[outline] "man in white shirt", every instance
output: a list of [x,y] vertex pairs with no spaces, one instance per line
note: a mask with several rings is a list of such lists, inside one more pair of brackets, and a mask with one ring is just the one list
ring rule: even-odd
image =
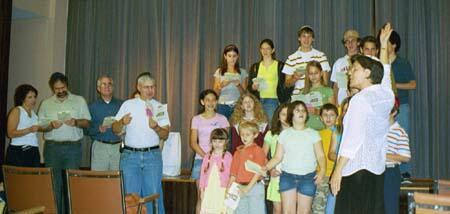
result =
[[[164,213],[163,195],[161,183],[162,177],[162,159],[160,145],[161,141],[167,139],[169,132],[169,121],[155,121],[154,112],[161,104],[153,98],[155,94],[155,80],[151,77],[150,73],[143,73],[137,77],[137,88],[139,95],[135,98],[125,101],[120,108],[116,116],[116,121],[112,126],[114,133],[118,134],[125,130],[124,145],[120,160],[120,169],[123,173],[125,188],[125,193],[138,193],[143,197],[157,193],[161,196],[157,199],[159,214]],[[151,203],[147,203],[148,211],[152,210]]]
[[348,96],[348,90],[347,83],[348,85],[347,73],[351,66],[350,59],[354,55],[358,54],[360,38],[359,40],[359,33],[356,31],[351,29],[346,31],[345,31],[342,42],[346,49],[346,55],[340,58],[334,63],[330,80],[333,84],[334,97],[338,100],[335,101],[339,106],[343,100]]
[[387,41],[392,30],[389,22],[383,29],[380,37],[381,49],[380,58],[383,65],[379,62],[368,57],[359,55],[352,57],[352,68],[349,73],[350,86],[361,90],[351,100],[344,121],[344,130],[338,156],[338,160],[330,182],[333,194],[337,196],[336,203],[335,213],[384,213],[384,177],[386,154],[386,135],[390,127],[389,120],[389,115],[394,103],[394,95],[391,88],[390,75],[390,65],[388,65],[387,48]]
[[304,83],[306,67],[307,63],[311,61],[318,61],[321,65],[323,70],[322,75],[325,85],[329,84],[328,83],[329,73],[331,69],[327,59],[326,55],[322,52],[313,48],[312,44],[314,40],[314,33],[313,29],[309,26],[305,25],[300,28],[298,32],[298,39],[300,46],[297,51],[290,55],[286,61],[284,66],[282,72],[286,74],[285,87],[291,87],[295,85],[295,89],[299,89],[297,91],[304,87]]

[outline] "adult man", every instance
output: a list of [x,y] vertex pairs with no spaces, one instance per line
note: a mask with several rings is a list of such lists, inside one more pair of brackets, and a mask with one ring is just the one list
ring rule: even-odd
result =
[[50,76],[49,85],[53,92],[52,96],[42,101],[38,113],[40,120],[44,120],[51,121],[51,129],[44,133],[45,144],[44,147],[44,158],[46,167],[52,167],[54,171],[54,183],[58,209],[59,213],[64,213],[65,209],[65,197],[63,186],[62,174],[64,169],[79,169],[81,162],[81,144],[83,136],[83,128],[88,128],[91,117],[86,102],[83,97],[73,94],[68,91],[68,79],[63,73],[55,72]]
[[[383,65],[379,62],[366,56],[356,55],[352,59],[352,68],[349,73],[350,82],[350,86],[361,90],[351,100],[344,121],[344,130],[339,150],[338,160],[330,182],[333,194],[337,196],[335,213],[384,213],[384,177],[386,153],[386,141],[385,137],[389,129],[389,115],[394,103],[394,96],[390,84],[390,65]],[[381,62],[387,64],[388,60],[387,55],[387,41],[392,30],[389,22],[381,32],[380,40],[381,46]]]
[[121,138],[112,132],[111,125],[123,101],[113,97],[113,80],[107,76],[100,76],[97,80],[97,90],[100,96],[98,100],[89,105],[89,110],[92,117],[91,124],[88,131],[93,140],[91,154],[91,170],[105,171],[108,170],[119,170],[119,166],[120,154],[119,150],[120,148]]
[[[416,82],[414,74],[412,71],[412,68],[408,60],[404,58],[397,55],[398,51],[400,50],[401,44],[401,40],[399,34],[395,31],[393,31],[389,38],[387,48],[389,60],[392,64],[392,69],[396,82],[396,86],[398,90],[398,97],[400,101],[400,105],[398,119],[399,124],[404,128],[407,134],[410,134],[410,113],[409,96],[409,92],[416,89]],[[410,169],[410,165],[407,163],[402,163],[400,166],[401,173],[404,178],[409,178]]]
[[[159,193],[160,197],[158,200],[158,209],[160,214],[164,213],[163,195],[161,183],[162,177],[162,160],[160,146],[160,141],[167,139],[169,132],[169,123],[168,119],[163,121],[155,121],[154,112],[161,104],[154,99],[155,91],[155,81],[150,75],[150,73],[143,73],[137,77],[137,90],[139,94],[136,98],[130,99],[124,102],[116,116],[117,121],[113,123],[113,133],[119,134],[124,128],[125,134],[124,142],[125,144],[120,159],[120,168],[123,172],[126,193],[137,193],[143,196]],[[152,210],[150,203],[147,203],[148,210]]]
[[[331,69],[326,56],[323,52],[317,50],[312,47],[312,44],[314,40],[314,32],[311,27],[306,25],[301,27],[298,32],[298,39],[300,46],[297,51],[290,55],[286,61],[285,65],[282,72],[286,74],[285,87],[291,87],[295,85],[295,89],[301,90],[304,86],[304,82],[307,63],[311,61],[318,61],[321,65],[323,70],[322,75],[326,86],[328,82],[329,73]],[[296,91],[294,89],[294,94]]]
[[343,100],[348,96],[348,88],[347,86],[348,82],[347,78],[347,73],[350,67],[350,58],[358,53],[359,49],[359,33],[356,31],[352,29],[345,31],[342,42],[346,49],[346,55],[340,58],[334,63],[330,80],[334,83],[333,88],[334,93],[334,97],[337,99],[336,102],[339,106]]

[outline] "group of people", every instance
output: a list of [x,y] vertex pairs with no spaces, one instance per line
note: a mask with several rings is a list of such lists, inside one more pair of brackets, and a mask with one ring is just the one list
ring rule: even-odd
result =
[[[299,48],[284,62],[275,59],[275,46],[271,39],[263,39],[260,44],[261,60],[250,67],[249,72],[239,66],[239,51],[236,45],[229,45],[224,48],[221,64],[214,74],[214,87],[200,92],[200,113],[192,118],[189,144],[195,154],[191,177],[196,180],[199,195],[195,210],[199,213],[226,213],[230,211],[223,203],[232,183],[240,186],[240,199],[235,213],[265,213],[265,199],[273,201],[273,213],[352,213],[398,213],[400,182],[400,164],[409,160],[410,154],[408,141],[409,123],[408,90],[414,89],[416,84],[409,63],[397,55],[401,43],[398,35],[388,23],[380,32],[377,38],[370,36],[361,39],[355,30],[346,30],[342,41],[346,49],[346,55],[336,61],[331,69],[325,54],[313,48],[314,32],[310,26],[302,26],[298,32]],[[155,120],[154,112],[162,105],[154,99],[156,84],[150,73],[142,73],[136,78],[136,95],[125,101],[113,97],[113,79],[107,76],[100,76],[97,80],[98,99],[88,105],[83,97],[70,93],[68,89],[68,79],[64,74],[56,72],[51,75],[49,82],[53,95],[43,100],[36,115],[34,109],[38,92],[33,86],[26,84],[17,87],[14,97],[14,106],[8,116],[7,133],[11,140],[6,157],[6,165],[38,167],[40,163],[37,132],[44,132],[44,165],[53,169],[58,210],[62,213],[68,208],[63,179],[63,169],[79,169],[81,162],[81,145],[85,130],[92,139],[91,170],[122,170],[126,193],[138,193],[142,196],[159,193],[158,205],[159,213],[164,213],[163,197],[161,184],[162,174],[161,146],[169,133],[170,120]],[[247,171],[249,161],[260,165],[260,173]],[[394,106],[394,93],[399,99]],[[269,181],[266,191],[265,181]]]
[[[276,60],[274,43],[269,39],[261,40],[260,47],[261,60],[250,67],[249,72],[239,66],[239,49],[234,45],[229,45],[224,48],[221,64],[214,74],[214,88],[202,91],[199,98],[200,112],[191,119],[190,146],[195,153],[191,176],[197,183],[198,199],[196,205],[196,213],[226,213],[230,211],[227,196],[234,183],[240,186],[240,199],[234,213],[265,213],[265,199],[271,201],[275,213],[398,213],[401,176],[400,165],[409,161],[410,157],[408,131],[401,127],[410,127],[401,118],[402,106],[408,103],[408,90],[416,88],[410,64],[403,58],[396,56],[400,46],[400,38],[388,22],[379,32],[377,37],[369,36],[360,39],[357,30],[346,30],[342,42],[346,49],[346,55],[336,61],[331,69],[324,53],[313,48],[314,32],[310,26],[302,26],[298,32],[299,49],[284,62]],[[260,166],[260,173],[249,170],[249,162]],[[266,190],[264,184],[269,181]]]

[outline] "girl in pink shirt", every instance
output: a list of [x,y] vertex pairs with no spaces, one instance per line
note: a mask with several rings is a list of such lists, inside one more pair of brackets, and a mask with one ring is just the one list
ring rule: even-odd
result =
[[216,213],[214,214],[226,213],[226,208],[224,204],[226,188],[229,180],[232,157],[230,153],[226,151],[228,136],[226,129],[222,128],[212,130],[211,139],[212,149],[204,156],[202,164],[199,185],[201,192],[201,206],[200,213]]

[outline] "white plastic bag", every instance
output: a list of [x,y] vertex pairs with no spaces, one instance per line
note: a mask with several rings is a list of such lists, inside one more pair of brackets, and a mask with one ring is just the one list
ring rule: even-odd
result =
[[180,133],[178,132],[170,132],[169,135],[168,139],[165,141],[162,152],[163,168],[163,175],[166,176],[176,176],[180,175],[181,171],[181,140]]

